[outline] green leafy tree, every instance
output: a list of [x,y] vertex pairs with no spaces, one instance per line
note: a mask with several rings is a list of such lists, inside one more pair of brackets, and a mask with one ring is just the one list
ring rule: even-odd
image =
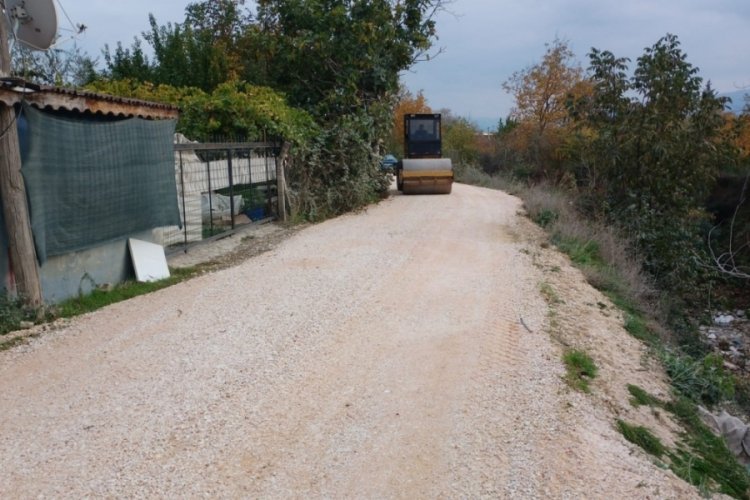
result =
[[174,24],[168,23],[160,27],[153,16],[149,16],[151,31],[144,34],[144,38],[153,47],[155,64],[153,68],[154,80],[159,83],[170,83],[177,86],[193,86],[209,91],[229,79],[229,67],[226,54],[213,45],[212,36],[206,31],[196,31],[188,23]]
[[181,111],[176,130],[192,140],[211,141],[218,137],[226,137],[256,139],[281,137],[290,142],[296,147],[303,147],[321,132],[309,114],[302,110],[290,107],[283,96],[268,87],[260,87],[238,82],[225,82],[209,93],[194,87],[176,87],[163,84],[157,85],[129,80],[97,81],[89,86],[89,90],[150,101],[169,103],[179,107]]
[[476,165],[479,157],[479,152],[477,142],[479,131],[477,127],[467,119],[463,117],[454,116],[449,110],[441,110],[442,118],[442,127],[443,155],[451,158],[455,170],[459,176],[465,168],[470,165]]
[[153,15],[149,15],[150,30],[141,34],[154,52],[151,62],[144,54],[141,39],[137,37],[129,50],[119,43],[113,53],[105,46],[106,76],[112,79],[131,79],[178,86],[191,86],[210,91],[226,81],[239,79],[244,73],[240,43],[244,32],[251,22],[251,17],[241,8],[244,2],[237,0],[212,0],[190,4],[186,8],[186,17],[183,23],[159,25]]
[[441,0],[407,0],[395,2],[384,0],[321,0],[301,1],[259,0],[258,5],[258,19],[261,25],[263,49],[272,63],[268,70],[270,79],[289,95],[293,103],[310,110],[319,116],[332,118],[370,105],[398,92],[398,73],[409,67],[430,48],[435,32],[434,12],[442,6]]
[[124,48],[120,41],[112,53],[108,45],[105,45],[103,52],[106,68],[102,76],[112,80],[122,80],[131,79],[143,82],[155,82],[155,77],[153,69],[148,59],[143,50],[141,40],[135,36],[132,48]]
[[265,78],[289,97],[291,103],[311,112],[325,132],[295,158],[289,177],[302,217],[315,218],[333,215],[359,207],[374,200],[387,189],[387,180],[378,169],[378,162],[392,129],[392,113],[399,87],[399,75],[430,49],[435,33],[434,13],[443,6],[441,0],[368,1],[364,0],[259,0],[258,8],[259,31],[248,31],[260,44],[260,53],[267,62]]
[[616,58],[611,52],[592,49],[590,54],[593,95],[580,101],[570,110],[580,125],[579,129],[588,139],[580,150],[580,161],[590,166],[587,171],[596,177],[594,194],[599,210],[630,231],[646,261],[647,269],[667,288],[689,291],[699,280],[699,268],[694,259],[703,252],[702,231],[706,218],[703,203],[716,173],[723,163],[731,160],[721,138],[723,99],[718,97],[709,84],[703,85],[697,69],[689,63],[676,36],[666,35],[639,57],[632,77],[627,77],[628,59]]

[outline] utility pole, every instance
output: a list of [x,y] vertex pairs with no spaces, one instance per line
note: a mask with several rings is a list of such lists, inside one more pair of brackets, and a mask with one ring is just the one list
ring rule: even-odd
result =
[[[31,228],[25,185],[21,172],[21,162],[18,135],[13,107],[0,103],[0,196],[2,200],[2,208],[9,240],[9,257],[19,297],[29,306],[38,307],[42,306],[42,292],[39,272]],[[9,39],[3,12],[0,9],[0,78],[9,77],[11,67],[9,47]]]

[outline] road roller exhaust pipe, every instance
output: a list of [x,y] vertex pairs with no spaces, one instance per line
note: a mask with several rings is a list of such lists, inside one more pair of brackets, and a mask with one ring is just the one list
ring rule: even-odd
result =
[[404,118],[404,135],[405,152],[404,159],[396,166],[397,188],[405,194],[450,194],[454,177],[451,160],[447,158],[442,158],[441,121],[441,114],[406,114]]

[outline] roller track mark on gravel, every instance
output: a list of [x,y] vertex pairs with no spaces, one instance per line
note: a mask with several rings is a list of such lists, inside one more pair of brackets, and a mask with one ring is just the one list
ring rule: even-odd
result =
[[[337,401],[331,407],[337,411],[325,414],[314,408],[309,417],[324,415],[327,420],[338,421],[341,413],[354,422],[349,430],[332,433],[338,437],[330,445],[346,443],[345,447],[354,455],[349,457],[349,463],[333,458],[329,466],[367,469],[369,465],[356,458],[380,454],[389,455],[388,466],[382,469],[381,479],[367,486],[370,496],[381,488],[405,488],[413,492],[424,491],[439,474],[429,471],[440,462],[438,450],[443,446],[440,433],[435,433],[444,414],[451,414],[433,399],[423,401],[420,397],[450,390],[449,384],[443,382],[447,374],[456,374],[466,366],[460,354],[464,331],[448,320],[448,327],[430,331],[421,327],[411,313],[403,316],[404,311],[425,311],[450,308],[449,301],[439,294],[436,301],[427,296],[400,293],[413,279],[406,273],[397,272],[374,293],[375,302],[390,301],[398,306],[384,315],[372,317],[367,311],[360,312],[339,328],[334,344],[341,342],[348,332],[362,331],[366,324],[374,321],[383,323],[376,334],[356,339],[363,354],[361,358],[336,359],[335,352],[323,353],[329,364],[343,364],[347,377],[342,387],[326,388],[326,367],[318,367],[316,373],[308,373],[302,385],[296,387],[290,401],[305,393],[308,398]],[[363,406],[392,422],[385,429],[357,426],[357,414]],[[314,485],[317,493],[325,492],[330,475],[316,478],[298,471],[294,476],[307,478],[296,486],[303,491],[305,485]],[[397,331],[399,323],[411,324],[416,328],[405,337],[389,335],[393,331]],[[356,480],[343,487],[352,494],[367,494],[360,482]],[[365,398],[337,398],[332,395],[344,392],[346,386],[358,394],[363,394]],[[450,296],[450,288],[438,280],[427,285]],[[286,442],[302,438],[296,429],[281,441]],[[272,461],[261,465],[264,475],[273,470]],[[406,471],[411,471],[409,485],[396,478],[404,475]],[[446,253],[430,252],[436,264]],[[281,493],[272,489],[256,491],[261,494]],[[401,267],[406,269],[414,263],[408,258]],[[375,379],[379,390],[367,389]],[[256,465],[257,460],[250,458],[242,462]],[[392,436],[382,443],[384,431]],[[344,476],[356,478],[361,474],[351,473]]]

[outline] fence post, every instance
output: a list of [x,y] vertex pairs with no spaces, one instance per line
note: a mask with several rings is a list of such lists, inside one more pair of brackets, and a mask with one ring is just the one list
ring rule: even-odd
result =
[[267,143],[264,143],[263,154],[264,159],[265,179],[265,196],[266,194],[265,209],[270,213],[265,216],[270,216],[271,212],[271,197],[272,199],[271,186],[270,173],[269,160],[268,155],[269,157],[270,149]]
[[291,144],[285,141],[282,146],[279,154],[276,158],[276,170],[277,192],[277,205],[278,217],[282,222],[286,222],[288,218],[287,209],[287,196],[285,174],[285,167],[286,159]]
[[[207,171],[207,182],[209,202],[209,233],[212,237],[214,233],[213,220],[213,198],[212,194],[211,173],[211,156],[210,153],[207,157],[206,167]],[[201,235],[201,239],[203,239],[203,235]],[[202,198],[201,200],[201,206],[202,204]]]
[[188,247],[188,230],[187,221],[186,204],[186,200],[184,174],[183,152],[180,149],[179,153],[180,175],[181,192],[182,202],[182,219],[184,239],[184,253],[187,253]]
[[230,205],[230,213],[231,229],[234,230],[235,229],[234,216],[234,190],[233,175],[232,154],[232,150],[227,148],[228,174],[229,187]]

